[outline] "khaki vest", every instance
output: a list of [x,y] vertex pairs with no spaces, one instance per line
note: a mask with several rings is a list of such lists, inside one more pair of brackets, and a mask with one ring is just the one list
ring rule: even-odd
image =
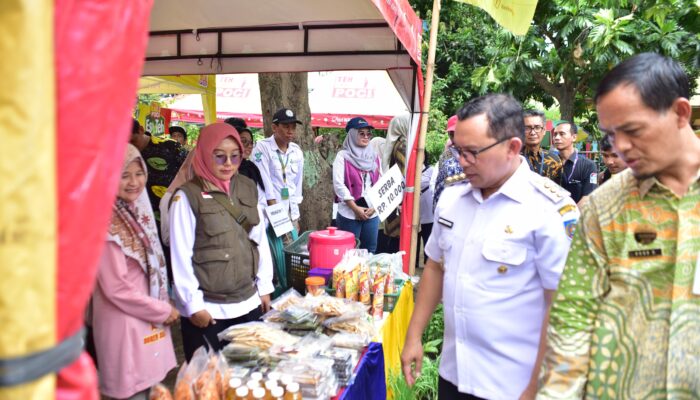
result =
[[[196,218],[195,238],[192,261],[194,272],[206,301],[216,303],[236,303],[248,299],[256,293],[255,281],[259,262],[258,244],[249,239],[247,230],[233,218],[229,211],[213,198],[212,194],[203,190],[201,180],[196,177],[179,188],[186,194]],[[245,176],[235,175],[231,181],[230,198],[233,205],[238,208],[252,227],[260,223],[257,207],[257,189],[255,183]]]

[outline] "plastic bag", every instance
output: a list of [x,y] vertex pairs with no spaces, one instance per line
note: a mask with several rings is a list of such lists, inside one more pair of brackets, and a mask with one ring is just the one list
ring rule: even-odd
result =
[[266,350],[270,348],[273,344],[295,344],[298,338],[282,331],[283,325],[278,324],[255,321],[242,324],[231,326],[218,334],[219,340],[224,340],[232,342],[239,345]]
[[276,310],[283,311],[288,307],[297,303],[300,302],[303,297],[300,293],[293,288],[290,288],[285,292],[271,302],[271,307]]
[[149,400],[173,400],[172,394],[171,394],[170,390],[163,385],[159,383],[152,387],[149,396]]
[[335,347],[348,348],[357,350],[361,350],[369,344],[371,338],[365,334],[343,332],[339,332],[331,337],[333,346]]
[[375,334],[374,324],[368,319],[368,314],[364,311],[353,311],[355,312],[350,312],[337,317],[327,319],[322,324],[329,329],[340,332],[345,332],[363,334],[373,337]]
[[192,384],[193,379],[191,374],[189,371],[189,364],[185,361],[179,370],[176,378],[176,382],[174,394],[174,400],[195,400]]

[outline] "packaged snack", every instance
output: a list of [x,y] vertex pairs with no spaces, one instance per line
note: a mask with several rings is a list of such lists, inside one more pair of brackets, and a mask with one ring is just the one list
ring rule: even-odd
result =
[[366,305],[370,305],[370,283],[369,270],[365,265],[361,269],[359,277],[359,301]]
[[151,389],[149,397],[149,400],[174,400],[169,390],[162,384],[159,383],[154,386]]
[[345,271],[346,293],[346,298],[353,301],[359,301],[359,265],[349,269]]
[[217,334],[220,340],[226,340],[238,345],[265,350],[269,349],[274,344],[295,344],[298,338],[282,331],[282,325],[278,324],[268,323],[256,321],[232,326]]
[[385,284],[386,279],[386,275],[377,275],[374,280],[373,285],[373,299],[371,311],[371,315],[376,319],[380,319],[383,317],[384,295]]
[[195,400],[194,393],[192,387],[192,377],[189,371],[189,364],[185,361],[179,370],[176,379],[175,389],[174,396],[174,400]]
[[271,301],[271,306],[272,308],[280,311],[284,311],[287,307],[299,303],[303,297],[293,288],[291,288],[275,299]]
[[320,295],[325,293],[325,281],[323,277],[317,276],[310,276],[305,279],[306,289],[307,287],[307,293],[316,296]]
[[355,311],[353,312],[349,312],[338,317],[330,318],[324,321],[323,325],[329,329],[339,332],[346,332],[366,335],[370,337],[374,337],[375,331],[374,325],[368,318],[366,311]]
[[387,294],[392,294],[396,293],[396,289],[393,272],[390,270],[388,270],[385,278],[385,286],[384,293]]
[[341,298],[345,298],[346,294],[346,282],[345,271],[341,268],[336,268],[334,271],[334,284],[336,291],[336,297]]
[[343,332],[339,332],[331,337],[332,341],[334,347],[348,348],[350,349],[361,350],[368,345],[371,338],[368,337],[368,335],[362,334]]

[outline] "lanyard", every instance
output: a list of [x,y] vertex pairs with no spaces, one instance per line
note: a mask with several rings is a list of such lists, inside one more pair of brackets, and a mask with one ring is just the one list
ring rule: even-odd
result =
[[566,183],[569,184],[574,173],[578,158],[578,154],[575,150],[574,152],[575,156],[574,162],[572,167],[571,172],[567,178],[566,175],[564,171],[562,171],[562,176],[566,178]]
[[279,150],[276,151],[280,163],[282,167],[282,176],[284,184],[286,185],[286,168],[288,164],[289,159],[289,155],[286,155],[286,159],[283,161],[282,157]]

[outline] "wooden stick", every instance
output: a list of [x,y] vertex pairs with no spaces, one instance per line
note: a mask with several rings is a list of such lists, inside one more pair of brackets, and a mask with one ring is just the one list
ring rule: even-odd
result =
[[420,224],[420,204],[422,167],[424,160],[424,154],[430,107],[432,85],[433,81],[433,75],[435,64],[435,57],[440,8],[440,0],[434,0],[432,13],[426,74],[425,87],[423,102],[423,114],[421,120],[421,128],[419,133],[417,150],[415,162],[414,193],[413,210],[411,232],[411,242],[409,257],[409,271],[410,275],[415,275],[416,252],[418,241],[418,231]]

